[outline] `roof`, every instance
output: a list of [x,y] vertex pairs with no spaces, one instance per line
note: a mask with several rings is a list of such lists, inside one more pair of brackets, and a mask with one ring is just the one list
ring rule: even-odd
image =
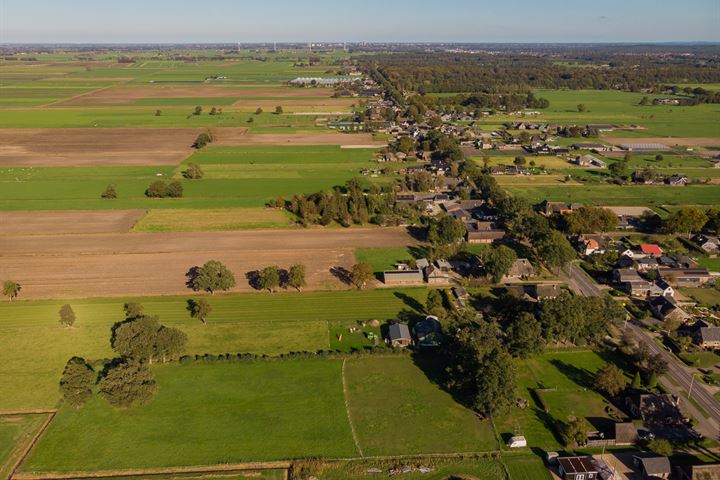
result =
[[720,342],[720,327],[711,326],[713,327],[701,327],[699,330],[699,335],[702,342]]
[[631,422],[620,422],[614,424],[615,431],[615,435],[616,443],[632,443],[636,440],[637,436],[637,427]]
[[597,469],[592,461],[592,457],[588,456],[583,456],[581,457],[562,457],[558,458],[558,463],[566,473],[584,473],[597,472]]
[[401,323],[394,323],[389,326],[388,333],[390,340],[400,340],[402,339],[411,340],[410,332],[407,324]]
[[391,278],[395,279],[414,280],[423,280],[423,273],[419,270],[388,270],[383,272],[383,275],[385,279]]
[[506,276],[514,277],[531,276],[535,275],[536,271],[534,267],[528,259],[524,258],[520,258],[515,260],[515,261]]
[[666,268],[659,270],[660,274],[663,278],[678,277],[709,277],[711,276],[709,272],[706,268],[691,268],[687,269],[679,268]]
[[667,474],[671,473],[671,467],[669,459],[663,456],[650,457],[640,456],[633,457],[640,463],[642,464],[644,472],[649,476]]
[[658,143],[626,143],[619,146],[626,150],[668,150],[669,148],[668,146]]
[[642,244],[640,247],[642,252],[645,254],[650,254],[658,256],[662,255],[662,250],[658,245],[654,244]]

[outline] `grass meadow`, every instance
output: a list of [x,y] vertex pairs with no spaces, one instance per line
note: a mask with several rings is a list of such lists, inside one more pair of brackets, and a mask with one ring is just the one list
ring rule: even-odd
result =
[[[125,411],[112,408],[97,396],[82,409],[62,408],[23,466],[24,471],[56,471],[164,467],[312,457],[348,458],[360,455],[352,434],[350,422],[356,427],[359,448],[365,455],[394,454],[415,454],[496,449],[491,423],[480,421],[441,390],[407,357],[370,357],[345,360],[345,393],[343,385],[343,359],[282,360],[231,364],[174,364],[153,366],[159,393],[146,405]],[[173,441],[173,449],[165,448],[168,439]],[[349,405],[350,420],[345,405]]]
[[[375,149],[343,149],[338,146],[249,146],[245,147],[209,147],[192,155],[179,167],[42,167],[32,168],[10,167],[0,168],[0,210],[126,209],[131,208],[162,209],[198,208],[223,209],[241,207],[261,207],[278,196],[283,196],[287,199],[298,193],[309,193],[344,184],[347,180],[358,175],[361,168],[369,166],[374,154]],[[149,184],[159,178],[181,178],[181,172],[189,161],[199,164],[206,175],[200,180],[182,180],[184,191],[183,198],[149,199],[144,193]],[[110,182],[116,186],[118,198],[111,200],[103,199],[99,196]],[[268,222],[277,224],[277,216],[268,215]]]
[[28,414],[18,415],[15,414],[11,415],[0,415],[0,478],[8,478],[12,468],[20,456],[24,447],[28,445],[32,438],[39,430],[46,418],[45,414]]
[[186,307],[188,297],[150,297],[131,299],[98,299],[76,300],[69,302],[77,315],[76,324],[69,330],[60,326],[58,312],[64,301],[28,301],[0,302],[0,392],[0,410],[54,407],[59,399],[58,382],[66,361],[75,354],[92,360],[113,357],[110,345],[110,329],[115,323],[123,320],[122,306],[125,301],[136,301],[144,304],[146,313],[159,315],[162,324],[182,329],[188,336],[187,354],[246,352],[273,355],[294,351],[311,351],[332,349],[349,350],[357,344],[350,342],[338,342],[330,330],[360,321],[376,319],[385,322],[396,317],[401,310],[412,309],[413,299],[423,304],[426,293],[424,289],[384,290],[261,294],[219,295],[206,297],[213,309],[206,326],[190,317]]

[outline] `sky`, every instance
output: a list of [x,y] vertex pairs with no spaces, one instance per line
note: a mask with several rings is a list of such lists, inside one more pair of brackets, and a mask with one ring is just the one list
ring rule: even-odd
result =
[[0,43],[142,43],[366,41],[377,42],[639,42],[720,41],[720,0],[492,0],[127,0],[0,0]]

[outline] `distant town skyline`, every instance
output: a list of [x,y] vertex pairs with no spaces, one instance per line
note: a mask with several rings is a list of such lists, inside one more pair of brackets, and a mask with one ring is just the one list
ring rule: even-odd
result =
[[229,0],[205,0],[201,2],[186,0],[65,0],[28,0],[21,2],[0,0],[0,43],[179,43],[262,42],[430,42],[525,43],[720,42],[720,3],[716,0],[689,0],[680,3],[663,0],[607,0],[601,3],[585,2],[570,4],[558,0],[501,2],[478,0],[450,0],[440,3],[432,0],[392,1],[367,0],[361,3],[341,3],[324,0],[301,2],[294,0],[275,0],[271,2],[241,2]]

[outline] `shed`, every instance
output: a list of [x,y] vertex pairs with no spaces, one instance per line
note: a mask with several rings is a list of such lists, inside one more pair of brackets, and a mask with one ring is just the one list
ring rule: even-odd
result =
[[558,458],[558,471],[562,480],[595,480],[599,478],[598,474],[598,470],[590,456],[578,456],[574,457],[562,457]]
[[388,270],[383,272],[383,280],[386,285],[416,285],[423,284],[423,275],[422,270],[416,269],[414,270]]
[[408,325],[403,323],[394,323],[389,326],[388,333],[388,337],[391,347],[406,347],[412,344],[412,340],[409,329]]
[[665,479],[669,479],[672,472],[670,462],[668,458],[663,456],[645,456],[635,455],[633,459],[636,467],[642,476],[642,478]]

